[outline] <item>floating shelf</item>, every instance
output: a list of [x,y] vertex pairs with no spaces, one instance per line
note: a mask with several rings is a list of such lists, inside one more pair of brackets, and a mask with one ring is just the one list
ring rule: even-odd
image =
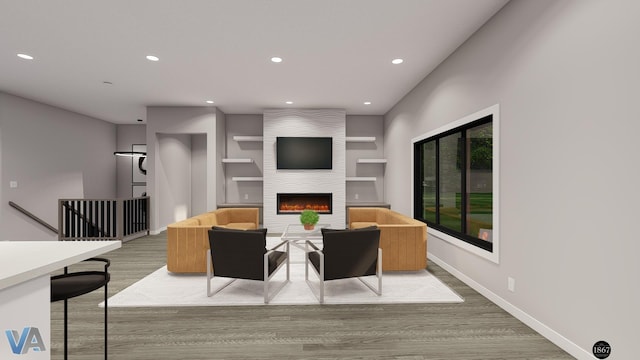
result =
[[240,182],[243,181],[263,181],[263,177],[232,177],[231,180],[234,181]]
[[377,137],[352,137],[348,136],[345,138],[346,142],[375,142],[376,138]]
[[254,161],[253,159],[247,158],[223,158],[222,161],[222,163],[253,163]]
[[263,136],[233,136],[233,140],[236,141],[240,142],[245,141],[245,142],[250,141],[259,142],[263,141]]
[[362,163],[379,164],[383,164],[387,163],[387,159],[379,158],[359,158],[358,160],[357,158],[357,163]]
[[376,177],[346,177],[346,181],[363,181],[374,182],[376,181]]

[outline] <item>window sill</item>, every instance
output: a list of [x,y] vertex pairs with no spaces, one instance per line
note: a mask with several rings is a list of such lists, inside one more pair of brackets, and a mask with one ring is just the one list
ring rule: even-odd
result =
[[[485,259],[497,264],[499,264],[499,250],[498,246],[499,242],[498,243],[494,237],[493,244],[493,253],[468,243],[462,240],[450,235],[435,229],[427,227],[427,233],[453,245]],[[497,232],[493,234],[496,236]]]

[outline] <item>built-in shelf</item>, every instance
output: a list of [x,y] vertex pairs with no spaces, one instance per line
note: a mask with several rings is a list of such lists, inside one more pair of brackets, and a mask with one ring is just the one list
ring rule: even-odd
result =
[[376,181],[376,177],[346,177],[346,181],[365,181],[374,182]]
[[252,207],[256,207],[260,208],[264,206],[262,202],[256,202],[254,203],[225,203],[217,204],[217,208],[230,208],[239,207],[243,208]]
[[263,136],[233,136],[233,140],[236,141],[240,142],[245,141],[245,142],[250,141],[259,142],[263,141]]
[[222,163],[253,163],[254,161],[253,159],[247,158],[223,158],[222,161]]
[[375,142],[376,138],[377,137],[356,137],[348,136],[345,138],[346,142]]
[[387,159],[379,158],[359,158],[358,160],[357,158],[357,163],[361,163],[378,164],[383,164],[387,163]]
[[263,181],[263,177],[231,177],[232,181],[238,181],[236,182],[247,181]]

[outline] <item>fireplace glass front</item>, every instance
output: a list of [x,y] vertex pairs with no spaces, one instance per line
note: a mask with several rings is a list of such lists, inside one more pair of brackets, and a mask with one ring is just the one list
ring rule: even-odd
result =
[[300,214],[303,210],[308,209],[317,211],[320,214],[332,214],[332,193],[277,193],[277,214]]

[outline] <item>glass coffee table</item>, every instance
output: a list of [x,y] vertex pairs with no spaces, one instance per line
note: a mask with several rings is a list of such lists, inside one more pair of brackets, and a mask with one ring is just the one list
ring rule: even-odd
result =
[[[321,229],[330,227],[330,224],[316,224],[313,230],[305,230],[303,224],[288,224],[286,227],[281,237],[281,241],[288,241],[289,245],[293,245],[295,247],[304,251],[305,249],[305,241],[310,240],[320,248],[322,248],[322,236]],[[295,263],[300,261],[291,261]],[[295,260],[299,260],[296,256]]]

